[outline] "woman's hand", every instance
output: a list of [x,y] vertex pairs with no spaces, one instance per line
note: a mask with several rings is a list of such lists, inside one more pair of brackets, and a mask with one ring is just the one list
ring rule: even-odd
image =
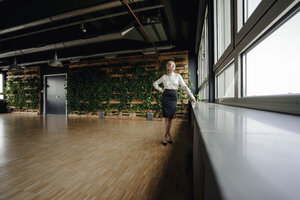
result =
[[163,89],[159,92],[163,93],[164,91],[164,89]]
[[191,102],[196,102],[196,101],[195,97],[191,99],[193,101]]

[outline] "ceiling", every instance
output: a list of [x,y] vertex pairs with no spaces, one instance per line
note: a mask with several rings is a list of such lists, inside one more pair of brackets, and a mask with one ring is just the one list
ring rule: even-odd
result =
[[54,52],[57,51],[58,58],[65,64],[80,60],[92,59],[98,57],[108,57],[132,54],[150,53],[171,50],[187,50],[194,49],[197,11],[199,3],[195,0],[176,1],[168,0],[113,0],[109,1],[105,0],[38,0],[0,0],[0,68],[4,70],[12,63],[15,57],[21,66],[27,66],[39,64],[45,64],[54,57]]

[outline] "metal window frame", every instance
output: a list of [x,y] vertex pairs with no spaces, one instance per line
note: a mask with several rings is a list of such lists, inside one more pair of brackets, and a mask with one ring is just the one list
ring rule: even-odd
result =
[[[248,73],[243,69],[242,58],[243,60],[242,53],[255,47],[259,43],[258,41],[272,32],[281,23],[291,15],[291,13],[300,8],[300,0],[279,0],[275,1],[271,0],[263,0],[251,15],[239,32],[239,33],[234,34],[234,47],[232,51],[223,58],[224,55],[219,59],[220,65],[214,64],[214,74],[216,74],[224,69],[233,58],[235,61],[235,77],[237,81],[235,81],[235,98],[220,98],[215,100],[216,103],[224,104],[228,105],[265,110],[284,113],[300,115],[300,95],[278,95],[266,96],[246,97],[243,94],[245,84],[243,84],[243,73]],[[234,0],[235,11],[233,10],[235,16],[233,30],[237,27],[237,0]]]
[[0,95],[3,95],[3,98],[1,99],[0,97],[0,101],[1,100],[5,100],[4,90],[5,86],[5,73],[4,72],[0,72],[0,75],[2,75],[2,88],[3,86],[2,90],[2,94],[0,91]]

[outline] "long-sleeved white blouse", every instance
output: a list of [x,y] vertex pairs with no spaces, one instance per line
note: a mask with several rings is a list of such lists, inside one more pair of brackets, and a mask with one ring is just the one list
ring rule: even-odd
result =
[[172,74],[168,75],[166,74],[162,76],[157,80],[153,83],[153,85],[157,90],[161,91],[162,89],[163,88],[159,87],[159,84],[163,83],[164,87],[164,89],[167,89],[178,90],[179,85],[183,88],[192,99],[194,99],[194,95],[193,95],[188,87],[185,83],[181,75],[173,72]]

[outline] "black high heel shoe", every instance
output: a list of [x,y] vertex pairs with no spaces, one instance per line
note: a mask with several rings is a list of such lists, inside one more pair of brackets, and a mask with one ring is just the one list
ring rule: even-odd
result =
[[172,144],[174,142],[171,140],[169,141],[167,141],[167,143]]
[[167,146],[168,143],[160,142],[163,144],[161,145]]

